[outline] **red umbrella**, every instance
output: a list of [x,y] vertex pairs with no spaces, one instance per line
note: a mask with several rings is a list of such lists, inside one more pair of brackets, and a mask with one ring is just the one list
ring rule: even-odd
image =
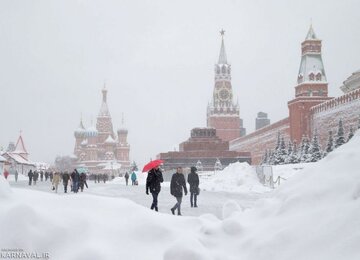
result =
[[142,172],[146,172],[162,164],[163,162],[163,160],[154,160],[145,165],[142,171]]

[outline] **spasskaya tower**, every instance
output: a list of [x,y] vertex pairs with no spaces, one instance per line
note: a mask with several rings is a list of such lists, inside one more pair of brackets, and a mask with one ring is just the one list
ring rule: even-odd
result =
[[219,58],[217,64],[215,64],[215,84],[213,92],[213,97],[207,108],[207,127],[211,127],[216,129],[216,133],[218,137],[225,141],[233,140],[246,134],[246,129],[242,125],[242,119],[240,119],[239,106],[238,102],[235,103],[233,99],[234,97],[231,82],[231,66],[228,62],[225,50],[224,39],[225,30],[221,30],[221,45]]

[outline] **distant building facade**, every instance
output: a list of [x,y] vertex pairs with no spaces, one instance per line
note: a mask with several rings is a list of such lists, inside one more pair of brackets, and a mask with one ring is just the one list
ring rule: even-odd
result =
[[255,120],[255,129],[257,130],[264,127],[268,125],[270,125],[270,119],[268,119],[268,117],[267,113],[262,112],[258,112],[257,117]]
[[123,126],[115,133],[113,129],[112,119],[108,108],[107,99],[107,91],[105,86],[102,91],[102,102],[97,119],[96,126],[91,126],[86,129],[81,119],[78,129],[74,130],[75,142],[74,153],[76,157],[76,166],[86,168],[92,173],[106,173],[123,172],[129,170],[130,166],[130,161],[129,156],[130,150],[130,146],[127,141],[128,130]]
[[179,145],[179,151],[172,151],[165,153],[161,153],[156,157],[165,161],[163,168],[166,170],[176,169],[178,167],[187,167],[194,166],[198,164],[201,164],[203,170],[210,171],[214,170],[215,164],[218,159],[223,167],[235,162],[246,162],[251,163],[250,158],[250,152],[238,152],[229,150],[229,143],[220,139],[217,135],[215,128],[192,128],[190,138]]
[[10,142],[6,151],[1,154],[0,155],[6,160],[2,162],[9,167],[14,167],[18,172],[18,173],[26,175],[30,169],[35,169],[35,163],[34,163],[29,160],[29,154],[26,148],[25,149],[25,144],[22,135],[20,134],[16,143],[16,145],[12,142]]

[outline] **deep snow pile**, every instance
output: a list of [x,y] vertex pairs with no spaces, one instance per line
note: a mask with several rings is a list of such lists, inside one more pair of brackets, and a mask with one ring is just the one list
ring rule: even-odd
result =
[[348,143],[337,149],[322,160],[289,179],[286,183],[274,191],[272,198],[259,201],[254,209],[244,212],[237,212],[225,221],[232,221],[242,227],[236,238],[237,251],[232,247],[232,253],[237,252],[246,259],[354,259],[360,259],[360,172],[358,167],[360,155],[360,130],[355,137]]
[[202,190],[213,191],[240,192],[265,192],[270,190],[261,184],[258,179],[256,173],[255,169],[247,163],[243,163],[237,162],[230,165],[223,170],[219,171],[208,179],[204,180],[201,180],[200,187]]
[[[274,181],[276,180],[278,176],[279,176],[287,180],[292,177],[300,173],[301,174],[303,170],[307,170],[312,168],[317,163],[300,163],[296,164],[291,164],[279,165],[275,165],[271,166],[272,168],[273,173],[273,177]],[[280,183],[284,183],[282,179]]]
[[252,209],[244,210],[237,204],[231,201],[224,203],[222,221],[210,214],[199,217],[179,217],[153,212],[126,199],[95,196],[80,194],[64,196],[22,189],[13,189],[12,195],[4,179],[0,181],[0,204],[0,248],[20,248],[29,252],[49,252],[51,259],[154,259],[176,260],[180,259],[195,260],[236,260],[240,259],[255,260],[322,259],[333,260],[344,259],[351,260],[360,259],[360,174],[358,166],[360,155],[360,131],[350,142],[337,149],[321,161],[295,175],[273,192],[271,197],[260,201]]

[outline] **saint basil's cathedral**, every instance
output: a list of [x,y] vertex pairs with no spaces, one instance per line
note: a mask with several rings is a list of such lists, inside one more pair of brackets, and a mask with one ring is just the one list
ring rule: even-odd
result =
[[114,131],[112,121],[107,102],[107,90],[104,85],[102,92],[102,102],[99,113],[97,117],[96,127],[92,125],[86,129],[81,118],[79,126],[74,132],[75,144],[74,153],[76,157],[76,166],[85,168],[92,173],[115,173],[124,172],[130,169],[130,162],[129,158],[130,146],[127,141],[128,130],[124,127],[124,121],[122,118],[122,127],[118,129],[116,133]]

